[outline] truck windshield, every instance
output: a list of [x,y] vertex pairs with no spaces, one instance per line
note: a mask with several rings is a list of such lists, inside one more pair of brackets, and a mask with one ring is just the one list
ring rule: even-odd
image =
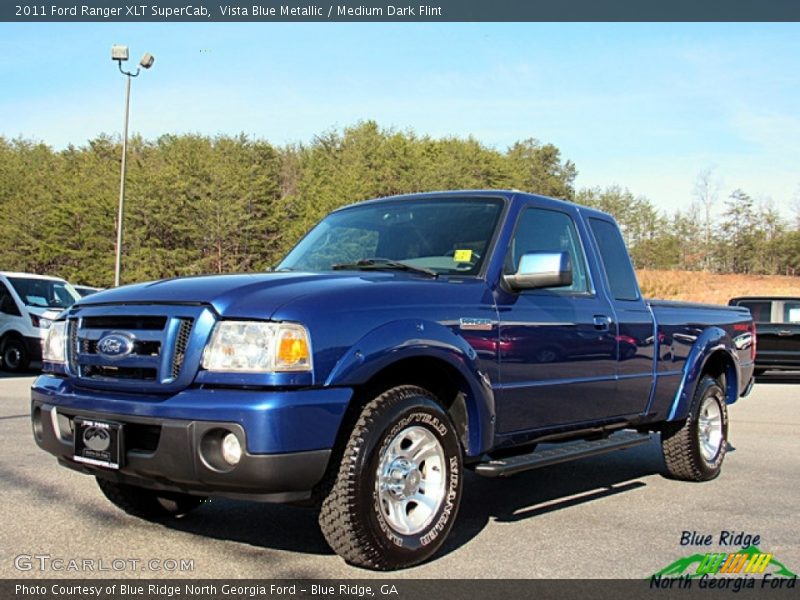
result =
[[315,272],[346,268],[395,269],[411,267],[440,274],[474,275],[478,273],[485,259],[502,210],[502,200],[493,198],[455,198],[364,204],[330,214],[306,235],[275,269]]
[[63,309],[72,306],[78,298],[77,293],[72,290],[68,283],[62,281],[32,278],[9,277],[9,280],[22,301],[28,306]]

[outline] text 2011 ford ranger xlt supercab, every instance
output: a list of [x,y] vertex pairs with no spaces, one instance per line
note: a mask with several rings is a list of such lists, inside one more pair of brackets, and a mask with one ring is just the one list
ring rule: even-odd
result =
[[668,474],[691,482],[711,479],[719,473],[727,448],[727,406],[750,391],[756,338],[747,309],[643,300],[618,227],[610,216],[578,205],[514,191],[461,191],[401,196],[360,203],[331,213],[306,235],[272,273],[182,278],[122,287],[83,298],[54,322],[44,349],[44,372],[32,387],[32,423],[36,442],[66,466],[95,476],[103,493],[124,511],[148,518],[184,514],[212,495],[321,505],[319,523],[330,546],[352,564],[379,569],[401,568],[425,560],[440,547],[452,527],[462,495],[465,467],[490,478],[648,442],[648,432],[659,432]]

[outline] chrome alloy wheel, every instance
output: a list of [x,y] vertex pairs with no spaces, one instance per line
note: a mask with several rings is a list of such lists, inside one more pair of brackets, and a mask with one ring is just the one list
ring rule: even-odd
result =
[[442,505],[445,495],[445,455],[443,446],[429,429],[419,426],[411,426],[399,432],[385,448],[379,462],[376,481],[377,507],[391,528],[403,535],[413,535],[423,530],[430,524]]
[[723,439],[722,415],[719,403],[720,399],[713,395],[709,395],[704,399],[699,411],[697,432],[699,444],[702,456],[706,462],[711,463],[715,460],[719,453]]

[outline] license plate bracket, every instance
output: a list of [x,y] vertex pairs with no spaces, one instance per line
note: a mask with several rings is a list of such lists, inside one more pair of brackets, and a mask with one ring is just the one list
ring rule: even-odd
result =
[[76,416],[73,420],[74,430],[74,461],[104,468],[118,470],[122,465],[122,454],[123,427],[121,423],[93,419]]

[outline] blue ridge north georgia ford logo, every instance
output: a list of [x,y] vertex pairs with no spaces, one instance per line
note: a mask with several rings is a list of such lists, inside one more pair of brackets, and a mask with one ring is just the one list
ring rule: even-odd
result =
[[130,334],[118,332],[114,332],[103,337],[97,342],[96,351],[99,355],[109,359],[118,359],[126,357],[133,351],[134,345],[134,338]]

